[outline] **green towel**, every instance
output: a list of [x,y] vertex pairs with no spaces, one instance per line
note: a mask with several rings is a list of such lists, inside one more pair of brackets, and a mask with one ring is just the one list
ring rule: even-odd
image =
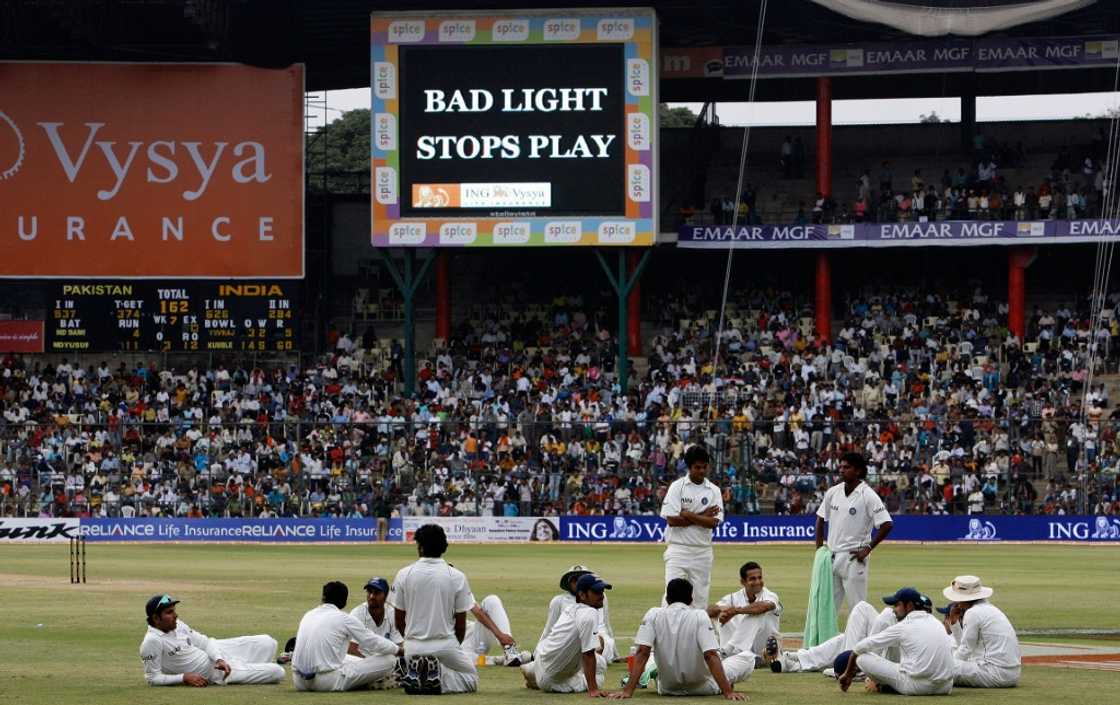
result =
[[832,553],[825,545],[816,550],[813,564],[809,600],[804,631],[802,648],[810,648],[818,645],[838,634],[836,608],[833,603],[832,580]]

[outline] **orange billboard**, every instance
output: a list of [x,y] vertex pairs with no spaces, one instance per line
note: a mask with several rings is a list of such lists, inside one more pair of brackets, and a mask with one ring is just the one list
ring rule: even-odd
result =
[[303,66],[274,70],[226,64],[116,64],[0,62],[0,278],[300,278],[304,274],[303,177]]

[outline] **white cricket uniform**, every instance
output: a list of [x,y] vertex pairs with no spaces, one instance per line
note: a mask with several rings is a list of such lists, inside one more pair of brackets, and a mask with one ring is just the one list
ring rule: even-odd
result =
[[870,562],[870,556],[861,563],[851,556],[849,552],[870,545],[871,530],[880,526],[891,519],[880,497],[869,485],[861,481],[850,495],[846,495],[843,484],[836,485],[827,490],[816,515],[827,523],[827,545],[832,554],[832,565],[834,605],[838,613],[846,596],[849,609],[861,601],[866,601]]
[[[888,607],[879,612],[866,602],[858,602],[851,611],[844,632],[835,636],[816,646],[806,649],[802,648],[793,653],[801,671],[821,671],[833,667],[836,657],[844,651],[853,649],[856,644],[871,635],[876,634],[898,622],[892,607]],[[898,651],[895,646],[884,650],[881,654],[890,661],[899,662]]]
[[[298,691],[337,692],[363,688],[391,674],[396,663],[397,645],[367,629],[359,619],[331,604],[324,603],[305,613],[297,629],[296,643],[291,662],[293,685]],[[365,658],[348,656],[347,651],[351,642],[357,643]]]
[[[149,625],[139,648],[146,682],[151,686],[174,685],[182,684],[185,673],[197,673],[213,684],[269,684],[278,682],[284,678],[284,669],[274,662],[277,646],[276,640],[266,635],[248,636],[225,639],[214,639],[194,630],[180,618],[174,630],[165,633]],[[220,659],[226,661],[231,670],[229,677],[212,665]]]
[[[597,630],[597,635],[604,641],[603,656],[608,662],[612,662],[619,657],[612,627],[610,623],[609,606],[609,599],[605,595],[603,606],[599,611],[600,620]],[[544,641],[552,627],[567,608],[576,604],[576,597],[568,592],[557,595],[550,601],[546,623],[537,644]]]
[[[665,585],[672,579],[681,578],[689,580],[693,587],[693,608],[703,609],[707,608],[710,586],[710,574],[713,557],[712,542],[712,530],[696,525],[683,527],[667,527],[665,537],[667,548],[664,553],[665,567]],[[660,514],[662,518],[679,515],[683,510],[699,514],[712,506],[720,508],[716,519],[723,520],[723,504],[721,492],[717,486],[705,478],[703,484],[695,484],[686,476],[673,482],[666,493]]]
[[[535,658],[531,663],[523,665],[522,669],[533,676],[539,689],[546,692],[569,693],[586,692],[588,688],[582,666],[583,653],[596,651],[600,645],[597,629],[600,621],[598,610],[586,604],[578,603],[566,608],[547,635],[537,646]],[[607,662],[603,655],[595,653],[597,687],[601,688],[604,684]]]
[[[462,646],[465,651],[478,655],[483,655],[488,653],[495,647],[500,645],[494,634],[488,629],[476,621],[471,620],[467,622],[466,634]],[[482,610],[491,620],[500,631],[507,634],[512,634],[510,620],[503,603],[497,595],[488,595],[478,604]]]
[[456,614],[468,612],[475,603],[466,576],[441,558],[422,558],[399,571],[391,587],[388,602],[393,608],[406,613],[405,650],[408,656],[427,655],[435,656],[441,664],[441,693],[476,692],[478,685],[478,673],[473,652],[464,649],[455,636],[454,626]]
[[1001,610],[985,600],[980,600],[964,613],[962,620],[950,626],[956,646],[954,653],[956,672],[955,684],[959,686],[991,688],[1016,687],[1021,673],[1021,653],[1016,633],[1005,614]]
[[375,622],[369,611],[368,604],[364,602],[352,609],[350,614],[358,619],[364,627],[378,635],[398,645],[404,643],[404,638],[397,629],[395,623],[395,613],[392,607],[387,604],[384,607],[383,621],[379,624]]
[[[658,693],[662,695],[715,695],[721,692],[705,661],[705,654],[713,651],[719,654],[719,645],[716,633],[711,621],[704,612],[692,609],[683,603],[678,602],[665,607],[650,608],[644,616],[635,638],[635,645],[649,647],[656,653],[657,681]],[[754,670],[755,656],[746,650],[722,659],[724,672],[731,686],[748,678]]]
[[761,602],[771,602],[775,608],[760,615],[737,615],[719,627],[720,644],[724,654],[732,654],[740,652],[749,652],[755,656],[761,656],[765,651],[767,641],[772,635],[780,641],[780,618],[783,607],[777,594],[763,586],[754,603],[750,601],[745,588],[724,596],[715,604],[720,607],[742,608]]
[[[888,685],[902,695],[947,695],[952,691],[954,676],[954,662],[951,644],[940,621],[927,612],[915,610],[895,624],[858,642],[852,650],[858,657],[858,668],[878,683]],[[900,660],[896,663],[874,653],[894,646],[898,646]]]

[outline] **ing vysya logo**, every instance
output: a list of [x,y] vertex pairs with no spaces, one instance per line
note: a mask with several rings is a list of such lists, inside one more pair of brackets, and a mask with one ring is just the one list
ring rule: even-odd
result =
[[642,534],[642,528],[640,522],[633,520],[627,520],[625,517],[619,516],[614,518],[611,533],[608,538],[612,540],[631,540],[640,538]]
[[[37,122],[69,183],[77,183],[84,170],[106,166],[111,174],[111,182],[103,182],[96,191],[98,201],[111,201],[118,195],[129,178],[149,184],[179,184],[183,201],[194,202],[206,193],[217,173],[226,174],[235,184],[268,183],[273,177],[267,167],[267,151],[264,143],[248,140],[233,144],[222,141],[208,143],[162,139],[147,142],[99,135],[106,122],[87,122],[83,124],[86,134],[79,142],[73,129],[69,131],[69,142],[63,136],[64,122]],[[27,150],[24,136],[14,121],[0,110],[0,181],[12,177],[23,165]]]
[[1107,516],[1098,516],[1095,521],[1095,529],[1091,537],[1094,539],[1120,539],[1120,519],[1105,517]]
[[[7,180],[16,174],[22,166],[25,155],[25,144],[23,136],[15,122],[4,112],[0,109],[0,135],[9,133],[15,138],[13,143],[6,137],[0,137],[0,180]],[[7,144],[14,144],[14,149],[4,146]]]
[[969,526],[968,533],[961,539],[984,541],[997,539],[997,531],[993,522],[989,521],[983,521],[977,518],[974,518],[969,520]]

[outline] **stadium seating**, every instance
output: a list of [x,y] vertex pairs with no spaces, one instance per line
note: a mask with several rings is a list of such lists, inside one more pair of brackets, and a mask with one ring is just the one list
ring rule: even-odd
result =
[[[900,289],[850,295],[831,347],[814,339],[808,302],[766,291],[737,291],[729,304],[716,375],[712,374],[718,313],[683,295],[655,302],[661,329],[651,341],[638,387],[620,396],[614,373],[615,343],[600,311],[588,311],[578,296],[516,307],[499,303],[476,309],[450,339],[438,341],[419,363],[418,399],[400,398],[401,354],[384,339],[367,349],[340,337],[335,352],[306,365],[227,369],[135,367],[5,357],[0,372],[0,512],[6,515],[308,515],[652,513],[670,480],[680,475],[685,445],[703,442],[717,459],[712,470],[731,512],[811,513],[836,475],[837,456],[848,449],[866,453],[872,482],[894,513],[1004,513],[1073,512],[1083,491],[1096,513],[1120,511],[1116,477],[1120,445],[1108,416],[1111,376],[1085,393],[1085,373],[1093,334],[1084,311],[1065,305],[1033,312],[1025,345],[1005,331],[1006,304],[982,293],[947,296]],[[1111,314],[1098,334],[1100,375],[1114,370],[1120,328]],[[1079,422],[1083,400],[1089,403],[1088,423]]]

